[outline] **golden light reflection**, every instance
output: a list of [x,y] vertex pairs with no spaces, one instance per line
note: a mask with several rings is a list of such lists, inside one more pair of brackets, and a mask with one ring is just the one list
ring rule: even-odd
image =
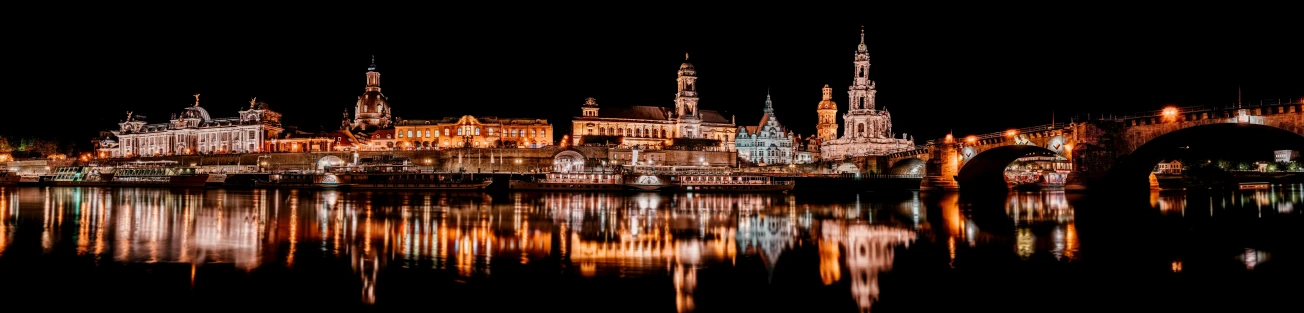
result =
[[830,285],[840,280],[842,268],[840,263],[841,255],[836,241],[830,240],[821,240],[819,243],[820,265],[820,271],[822,280],[825,285]]
[[695,308],[693,293],[696,287],[696,274],[697,270],[696,265],[685,265],[681,263],[676,263],[674,267],[673,279],[677,312],[683,313],[692,312]]
[[862,312],[869,312],[872,305],[878,298],[880,293],[877,279],[879,273],[891,270],[894,258],[894,250],[897,245],[909,245],[915,238],[915,232],[905,228],[841,221],[825,221],[821,223],[819,236],[847,249],[846,264],[851,280],[851,292]]
[[12,240],[12,225],[17,209],[18,201],[12,200],[8,190],[0,189],[4,191],[0,195],[0,257],[2,257],[7,247]]
[[1182,263],[1180,260],[1176,260],[1171,263],[1171,270],[1175,273],[1180,273],[1182,270]]

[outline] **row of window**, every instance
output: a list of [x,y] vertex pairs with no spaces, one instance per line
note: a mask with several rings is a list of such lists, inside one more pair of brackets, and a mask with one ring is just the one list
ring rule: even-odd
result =
[[[502,134],[506,137],[514,137],[518,138],[529,137],[547,137],[547,130],[529,129],[528,132],[524,129],[510,129],[504,130]],[[433,130],[406,130],[406,138],[440,137],[441,133],[439,129]],[[481,135],[481,127],[457,127],[457,136],[472,135],[477,136]],[[451,135],[451,127],[445,127],[442,134],[446,136]],[[494,132],[495,128],[488,128],[486,133],[490,136],[495,136]],[[399,137],[404,139],[404,133],[400,132]]]

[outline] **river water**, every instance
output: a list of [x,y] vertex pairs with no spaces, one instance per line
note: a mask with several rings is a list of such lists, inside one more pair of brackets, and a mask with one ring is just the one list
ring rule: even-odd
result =
[[1116,195],[1033,192],[974,195],[950,193],[773,194],[521,193],[510,194],[264,190],[199,190],[0,187],[0,300],[11,307],[172,310],[324,309],[345,310],[480,310],[690,312],[800,311],[805,312],[929,312],[960,309],[1042,312],[1148,309],[1280,308],[1300,294],[1304,185],[1287,185],[1265,190],[1197,194],[1158,192]]

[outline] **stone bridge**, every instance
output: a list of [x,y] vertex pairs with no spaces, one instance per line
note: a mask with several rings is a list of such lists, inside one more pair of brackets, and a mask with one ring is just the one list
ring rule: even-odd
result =
[[1304,99],[1291,102],[1279,102],[1237,107],[1171,107],[1159,111],[1079,122],[1019,128],[993,133],[931,140],[914,150],[902,151],[879,157],[878,168],[890,174],[924,174],[921,189],[957,190],[962,186],[969,188],[1005,188],[1004,169],[1018,158],[1037,155],[1062,157],[1073,163],[1073,172],[1069,174],[1065,189],[1084,189],[1093,185],[1114,187],[1147,188],[1149,175],[1157,164],[1165,159],[1174,157],[1190,147],[1222,145],[1229,149],[1262,149],[1269,156],[1271,150],[1304,150]]

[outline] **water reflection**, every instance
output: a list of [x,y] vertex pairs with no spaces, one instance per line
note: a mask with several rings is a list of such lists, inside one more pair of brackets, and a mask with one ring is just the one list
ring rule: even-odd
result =
[[[937,262],[940,269],[982,269],[983,249],[998,251],[1020,262],[1034,262],[1039,256],[1059,262],[1082,261],[1073,196],[1061,192],[1014,193],[990,203],[949,194],[815,196],[766,194],[730,195],[676,194],[524,193],[507,195],[271,190],[164,190],[73,188],[6,188],[0,198],[0,261],[36,256],[86,259],[97,267],[119,264],[153,266],[184,264],[187,283],[202,291],[205,276],[225,268],[256,276],[261,272],[300,271],[323,277],[337,277],[334,271],[345,270],[349,278],[313,288],[349,288],[347,302],[378,305],[421,301],[394,290],[432,288],[433,280],[404,284],[407,276],[438,272],[458,283],[508,279],[533,271],[557,273],[596,285],[614,279],[641,281],[662,291],[626,293],[648,298],[678,312],[728,310],[736,306],[719,291],[746,288],[771,290],[800,281],[815,282],[822,298],[801,299],[821,311],[879,310],[893,285],[879,278],[901,264],[915,266]],[[1194,196],[1154,192],[1149,205],[1162,214],[1183,216],[1206,205],[1225,212],[1263,209],[1268,216],[1292,214],[1301,200],[1299,189]],[[1238,259],[1248,271],[1267,263],[1268,251],[1241,246],[1243,253],[1224,257]],[[1168,272],[1184,272],[1182,260],[1170,257]],[[755,283],[729,281],[726,277],[756,277]],[[807,278],[780,279],[783,274]]]

